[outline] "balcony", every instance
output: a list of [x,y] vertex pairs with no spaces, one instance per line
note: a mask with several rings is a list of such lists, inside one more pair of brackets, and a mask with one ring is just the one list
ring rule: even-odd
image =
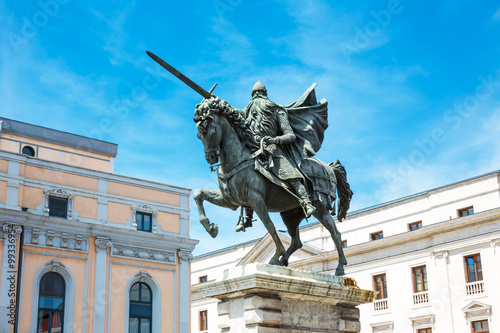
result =
[[466,283],[466,293],[468,296],[473,295],[482,294],[485,292],[484,285],[484,281],[478,281],[474,282]]
[[413,303],[414,305],[418,305],[422,304],[429,303],[429,292],[427,291],[423,291],[425,292],[421,292],[415,293],[413,295]]
[[388,299],[382,299],[378,300],[375,300],[374,303],[374,311],[376,312],[381,311],[388,310]]

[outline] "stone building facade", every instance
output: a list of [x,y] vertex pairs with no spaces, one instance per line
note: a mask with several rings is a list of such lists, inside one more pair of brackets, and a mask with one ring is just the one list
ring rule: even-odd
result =
[[[337,224],[344,242],[344,251],[349,263],[345,268],[347,276],[354,278],[360,288],[378,291],[378,299],[372,303],[359,306],[361,314],[361,332],[429,333],[433,332],[480,333],[500,331],[500,316],[497,312],[500,307],[500,178],[500,170],[490,173],[350,213],[346,221]],[[267,263],[274,251],[273,242],[268,236],[259,239],[198,256],[192,261],[192,332],[220,332],[217,321],[217,300],[202,297],[198,290],[205,281],[218,280],[225,269],[251,263]],[[328,232],[317,222],[303,225],[299,233],[304,246],[291,257],[290,267],[302,270],[334,274],[337,263],[337,252]],[[288,235],[281,232],[280,237],[285,245],[291,243]]]
[[0,283],[0,332],[189,332],[190,261],[192,251],[197,242],[189,237],[189,214],[188,201],[191,190],[114,174],[114,161],[118,145],[7,119],[0,118],[0,259],[2,272]]

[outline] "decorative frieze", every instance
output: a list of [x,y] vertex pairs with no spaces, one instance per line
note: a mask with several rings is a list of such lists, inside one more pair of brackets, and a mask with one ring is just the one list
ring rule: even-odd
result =
[[87,251],[88,247],[88,241],[84,239],[82,235],[71,234],[66,232],[57,232],[53,230],[42,230],[38,228],[27,228],[25,234],[26,234],[24,242],[26,245],[30,245],[40,247],[58,248],[65,249],[80,251]]
[[158,250],[149,248],[137,247],[124,244],[113,244],[111,255],[115,257],[129,258],[133,258],[172,264],[176,264],[175,255],[175,251],[170,251]]

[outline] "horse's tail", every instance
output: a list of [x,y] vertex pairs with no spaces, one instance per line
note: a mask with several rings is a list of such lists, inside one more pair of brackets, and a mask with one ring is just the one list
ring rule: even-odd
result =
[[338,212],[338,221],[342,221],[346,216],[348,210],[350,206],[350,202],[353,194],[347,181],[347,174],[344,167],[342,165],[339,160],[334,160],[336,161],[330,163],[329,165],[333,170],[337,180],[337,191],[339,199]]

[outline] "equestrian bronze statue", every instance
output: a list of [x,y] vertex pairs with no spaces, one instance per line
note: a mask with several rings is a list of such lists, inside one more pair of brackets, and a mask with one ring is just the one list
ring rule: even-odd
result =
[[[198,137],[204,145],[205,157],[212,170],[218,172],[219,190],[195,189],[194,198],[198,208],[200,221],[210,235],[215,238],[218,233],[218,225],[210,222],[205,213],[203,202],[207,201],[213,204],[235,210],[241,207],[242,213],[236,228],[237,232],[252,226],[253,212],[257,214],[275,243],[276,250],[269,263],[275,265],[288,265],[289,257],[302,246],[299,236],[299,224],[306,218],[313,216],[329,231],[338,251],[339,260],[335,275],[344,275],[344,266],[347,262],[343,252],[341,236],[334,223],[335,203],[338,194],[338,220],[342,221],[346,216],[352,195],[344,168],[338,160],[327,164],[313,157],[320,148],[328,125],[326,100],[317,103],[314,83],[300,99],[288,105],[279,105],[268,99],[265,85],[258,81],[252,89],[250,102],[244,110],[237,109],[212,94],[213,89],[206,91],[159,58],[148,52],[153,59],[204,97],[203,101],[195,107],[195,120],[198,131]],[[285,250],[268,212],[279,212],[291,238],[290,247]]]

